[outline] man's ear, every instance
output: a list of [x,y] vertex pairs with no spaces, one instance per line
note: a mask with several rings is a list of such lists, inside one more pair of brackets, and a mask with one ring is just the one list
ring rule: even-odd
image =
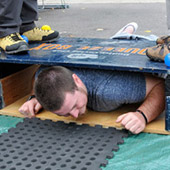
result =
[[79,85],[81,82],[80,78],[75,74],[73,74],[72,77],[74,81],[76,84],[77,85]]

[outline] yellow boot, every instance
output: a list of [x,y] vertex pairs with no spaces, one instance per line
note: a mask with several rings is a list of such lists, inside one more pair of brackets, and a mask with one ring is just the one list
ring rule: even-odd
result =
[[34,29],[24,32],[23,35],[24,35],[28,38],[29,42],[49,42],[56,41],[59,37],[59,33],[57,31],[49,30],[44,30],[40,28],[36,27]]
[[12,34],[11,34],[5,37],[1,38],[0,39],[0,48],[4,50],[7,54],[12,54],[21,52],[28,51],[29,49],[27,42],[21,37],[19,33],[14,33]]

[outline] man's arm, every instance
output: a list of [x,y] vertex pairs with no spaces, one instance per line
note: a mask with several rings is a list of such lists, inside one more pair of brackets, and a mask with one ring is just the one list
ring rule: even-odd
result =
[[[155,119],[157,117],[162,113],[165,108],[165,101],[164,84],[164,80],[159,78],[154,77],[150,75],[146,75],[145,77],[146,79],[146,96],[144,101],[138,109],[139,110],[141,110],[145,115],[147,119],[148,123]],[[121,123],[124,127],[132,132],[132,133],[137,134],[144,130],[145,126],[146,126],[146,122],[143,115],[141,113],[137,112],[128,112],[118,117],[116,121],[117,122]]]
[[[30,118],[35,117],[35,116],[40,110],[41,108],[42,110],[42,106],[41,105],[36,98],[32,98],[31,100],[27,100],[19,109],[19,112],[25,116],[25,117],[29,117]],[[35,78],[35,74],[34,73],[32,80],[32,89],[31,96],[34,95],[33,88],[33,86]]]

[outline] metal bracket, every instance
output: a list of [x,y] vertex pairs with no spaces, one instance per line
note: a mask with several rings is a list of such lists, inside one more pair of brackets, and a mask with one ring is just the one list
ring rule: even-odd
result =
[[68,6],[65,2],[65,0],[61,0],[61,5],[46,5],[44,1],[45,0],[42,0],[42,5],[38,5],[38,9],[40,10],[45,9],[64,9],[69,8],[69,4]]

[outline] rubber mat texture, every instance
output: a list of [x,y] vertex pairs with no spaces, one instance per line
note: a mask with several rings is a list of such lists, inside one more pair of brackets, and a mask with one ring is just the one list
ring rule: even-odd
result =
[[107,162],[106,158],[113,158],[113,151],[117,151],[119,149],[118,144],[124,143],[123,138],[128,136],[128,133],[125,131],[121,131],[111,128],[106,129],[99,126],[93,127],[88,126],[90,125],[77,125],[73,123],[67,124],[63,122],[53,122],[49,120],[41,120],[36,118],[32,119],[27,119],[27,117],[24,121],[17,124],[16,128],[9,129],[8,133],[4,133],[0,135],[0,170],[25,170],[29,169],[40,170],[100,170],[102,166],[106,166],[108,162]]

